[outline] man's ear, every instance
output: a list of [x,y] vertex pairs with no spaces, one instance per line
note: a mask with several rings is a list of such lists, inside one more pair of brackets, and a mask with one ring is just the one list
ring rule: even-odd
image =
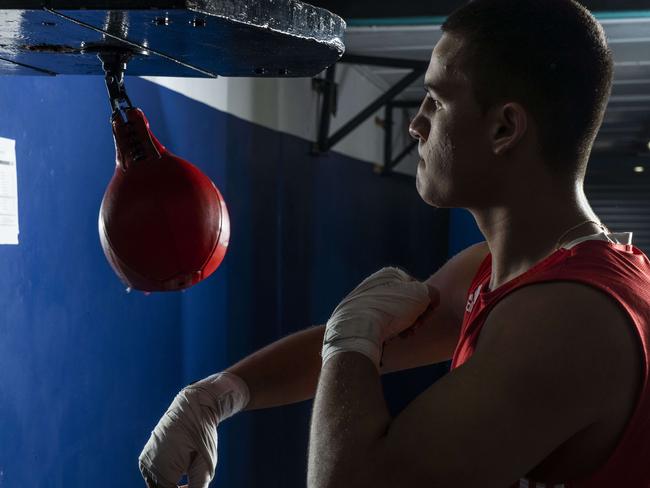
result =
[[528,129],[528,114],[520,103],[511,102],[500,106],[496,109],[492,137],[492,141],[493,151],[495,155],[500,156],[513,149],[524,137]]

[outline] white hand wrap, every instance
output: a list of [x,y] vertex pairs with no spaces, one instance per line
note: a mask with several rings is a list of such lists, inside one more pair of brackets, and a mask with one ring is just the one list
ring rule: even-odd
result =
[[183,474],[188,474],[190,488],[206,488],[214,476],[217,463],[217,427],[219,423],[244,409],[249,401],[249,388],[242,379],[232,373],[219,373],[184,388],[176,397],[153,431],[139,458],[141,471],[144,477],[162,488],[176,488],[179,480]]
[[379,371],[383,346],[384,342],[396,336],[413,325],[419,316],[426,310],[430,303],[428,288],[425,284],[414,280],[405,272],[396,268],[384,268],[366,279],[356,288],[338,305],[327,323],[321,355],[324,363],[337,353],[354,351],[361,353],[370,358]]

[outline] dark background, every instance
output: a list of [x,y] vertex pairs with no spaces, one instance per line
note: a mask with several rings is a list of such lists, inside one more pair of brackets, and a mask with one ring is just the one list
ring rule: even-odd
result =
[[[366,18],[381,18],[431,16],[442,16],[447,15],[457,8],[465,4],[465,1],[451,0],[425,1],[396,2],[392,0],[313,0],[308,3],[328,9],[347,19]],[[648,1],[634,0],[592,0],[580,2],[594,12],[634,10],[649,9]]]

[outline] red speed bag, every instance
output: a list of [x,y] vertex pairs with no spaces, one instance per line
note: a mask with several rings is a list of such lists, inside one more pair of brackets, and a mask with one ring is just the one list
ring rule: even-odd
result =
[[230,235],[230,224],[227,209],[221,194],[209,178],[193,165],[169,152],[151,133],[147,119],[139,108],[126,111],[128,122],[124,122],[120,113],[113,116],[112,124],[116,148],[116,170],[103,198],[99,218],[99,233],[104,252],[113,269],[127,286],[141,291],[173,291],[188,288],[210,276],[222,262],[226,252]]

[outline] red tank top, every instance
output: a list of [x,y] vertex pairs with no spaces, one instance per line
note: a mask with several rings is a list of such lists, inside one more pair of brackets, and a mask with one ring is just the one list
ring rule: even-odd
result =
[[[546,485],[532,480],[522,479],[511,488],[650,488],[650,362],[650,262],[643,252],[630,244],[618,244],[601,240],[585,240],[568,249],[562,248],[545,258],[523,274],[494,290],[488,290],[491,277],[491,254],[487,256],[481,265],[469,289],[467,304],[459,341],[452,360],[452,369],[459,367],[471,357],[476,347],[479,335],[489,313],[494,306],[509,293],[526,285],[550,281],[574,281],[590,285],[613,297],[627,313],[633,322],[643,348],[643,381],[638,402],[619,443],[606,463],[588,478],[577,480],[566,480],[564,484]],[[603,238],[604,234],[592,238]]]

